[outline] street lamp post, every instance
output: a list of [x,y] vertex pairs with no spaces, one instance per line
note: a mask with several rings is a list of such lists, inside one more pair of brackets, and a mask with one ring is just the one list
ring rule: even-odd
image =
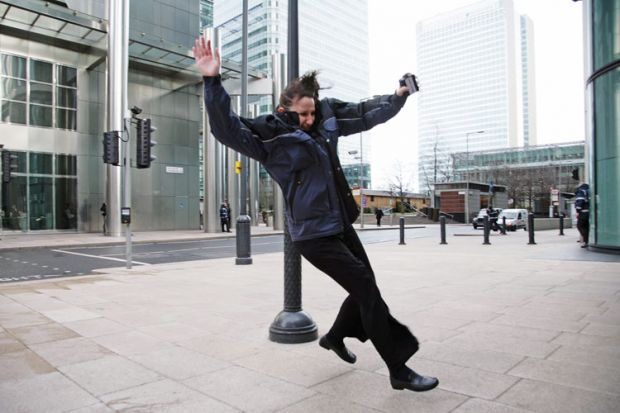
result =
[[465,206],[465,215],[464,220],[465,224],[469,224],[469,216],[470,212],[469,203],[469,135],[476,134],[481,134],[485,132],[483,129],[478,131],[468,132],[466,134],[466,183]]
[[[358,175],[359,179],[360,203],[361,208],[360,223],[360,227],[364,229],[364,210],[363,187],[363,180],[362,176],[363,172],[363,158],[361,152],[362,146],[361,148],[362,140],[362,133],[360,133],[360,156],[354,156],[353,160],[354,159],[360,159],[360,167]],[[347,151],[349,155],[355,155],[359,152],[356,150]]]

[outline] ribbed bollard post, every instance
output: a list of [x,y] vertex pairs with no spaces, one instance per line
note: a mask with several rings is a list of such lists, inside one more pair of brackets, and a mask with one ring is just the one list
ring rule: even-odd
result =
[[399,221],[400,229],[400,240],[399,245],[405,245],[405,221],[404,217],[400,217]]
[[559,218],[559,235],[562,236],[564,235],[564,216],[561,215]]
[[504,216],[503,215],[502,220],[501,233],[504,235],[506,235],[507,231],[506,224],[506,217]]
[[442,215],[440,218],[440,228],[441,240],[440,245],[444,245],[447,244],[446,239],[446,220],[445,216]]
[[490,245],[489,237],[490,233],[490,227],[489,218],[487,214],[483,219],[484,225],[484,238],[483,245]]
[[295,248],[289,233],[287,224],[285,219],[284,239],[284,308],[276,317],[272,323],[269,330],[269,337],[271,341],[282,343],[304,343],[318,339],[318,329],[311,316],[302,310],[301,256]]
[[236,265],[247,265],[252,264],[250,234],[250,226],[251,220],[248,215],[241,215],[237,218],[236,239],[236,246],[237,256],[235,261]]
[[529,240],[528,245],[535,245],[536,243],[534,237],[534,214],[529,212],[528,217],[528,228]]

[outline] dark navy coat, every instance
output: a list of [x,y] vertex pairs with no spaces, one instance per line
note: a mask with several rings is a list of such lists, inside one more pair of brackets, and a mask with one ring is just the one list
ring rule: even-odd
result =
[[225,145],[260,162],[282,189],[286,205],[286,215],[289,232],[293,241],[313,239],[337,234],[353,223],[359,214],[359,209],[354,200],[338,159],[337,148],[339,137],[365,131],[393,117],[404,105],[407,96],[388,95],[377,97],[361,103],[348,103],[333,99],[324,99],[316,103],[316,117],[312,132],[305,132],[279,114],[260,116],[254,119],[241,119],[230,109],[230,97],[222,86],[220,76],[204,78],[206,107],[212,132],[216,139]]

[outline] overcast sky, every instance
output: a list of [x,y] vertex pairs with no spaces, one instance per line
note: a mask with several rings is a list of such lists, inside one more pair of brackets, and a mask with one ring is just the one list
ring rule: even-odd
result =
[[[584,83],[582,3],[569,0],[514,0],[517,14],[525,14],[531,18],[534,28],[538,133],[538,144],[583,140],[585,135],[584,118]],[[478,1],[472,0],[413,1],[409,0],[369,0],[369,25],[370,95],[382,94],[395,89],[398,79],[406,72],[416,72],[416,34],[415,25],[419,21]],[[372,164],[373,188],[385,188],[387,179],[394,175],[393,165],[398,161],[407,166],[412,174],[417,168],[417,98],[410,99],[397,117],[372,130]],[[419,79],[422,86],[422,94],[424,79]]]

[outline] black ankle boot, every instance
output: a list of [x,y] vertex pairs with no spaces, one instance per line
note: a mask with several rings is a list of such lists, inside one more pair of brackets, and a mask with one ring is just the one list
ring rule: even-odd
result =
[[319,345],[325,349],[334,351],[341,359],[347,362],[352,364],[356,362],[356,355],[349,350],[344,344],[343,342],[341,346],[333,343],[328,339],[325,334],[319,341]]
[[407,378],[399,377],[398,372],[396,375],[390,374],[390,383],[393,389],[400,390],[407,389],[413,391],[419,392],[431,390],[437,386],[439,382],[437,378],[419,375],[414,371],[409,369],[410,371]]

